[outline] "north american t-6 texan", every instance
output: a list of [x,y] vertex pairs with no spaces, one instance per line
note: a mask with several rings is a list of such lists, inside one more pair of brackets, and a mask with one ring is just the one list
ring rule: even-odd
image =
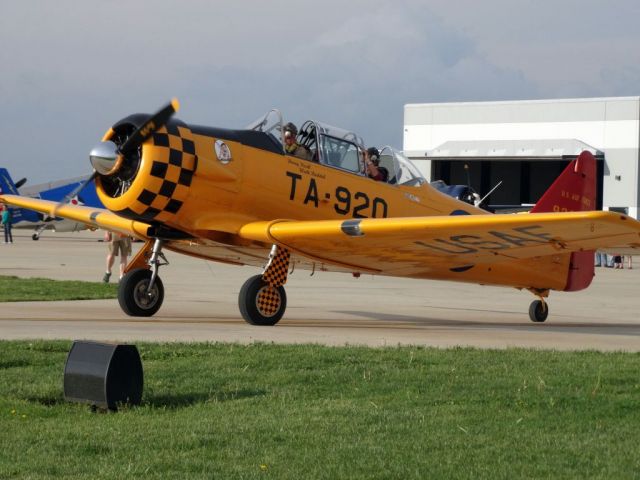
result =
[[306,121],[299,130],[287,129],[280,112],[273,110],[245,129],[227,129],[187,124],[173,117],[179,105],[176,99],[154,114],[133,114],[115,123],[90,154],[96,188],[104,209],[65,204],[13,195],[0,195],[2,202],[138,238],[146,243],[128,265],[118,288],[118,301],[125,314],[147,318],[157,313],[164,299],[164,288],[157,271],[167,263],[162,251],[167,250],[227,264],[262,267],[262,273],[249,278],[239,290],[239,309],[246,322],[256,325],[275,325],[286,311],[285,283],[292,270],[327,271],[453,281],[528,289],[536,298],[529,307],[531,321],[545,322],[549,311],[547,298],[551,290],[571,292],[588,288],[594,275],[594,250],[601,248],[640,248],[640,222],[617,212],[596,211],[596,164],[591,152],[583,152],[570,163],[528,214],[494,214],[446,195],[426,182],[414,165],[399,152],[387,146],[378,152],[377,166],[388,171],[382,182],[371,179],[364,141],[357,134],[314,121]]

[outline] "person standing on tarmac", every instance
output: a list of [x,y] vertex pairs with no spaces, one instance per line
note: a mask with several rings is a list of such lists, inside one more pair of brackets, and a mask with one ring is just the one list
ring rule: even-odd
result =
[[130,256],[132,248],[131,243],[131,237],[122,234],[105,231],[104,241],[108,243],[108,253],[106,259],[106,271],[103,277],[103,283],[109,283],[111,273],[115,260],[115,256],[120,256],[119,271],[119,279],[121,280],[124,275],[124,271],[127,264],[128,256]]
[[4,232],[4,244],[13,243],[12,232],[12,213],[7,205],[0,205],[2,208],[1,222],[3,226]]

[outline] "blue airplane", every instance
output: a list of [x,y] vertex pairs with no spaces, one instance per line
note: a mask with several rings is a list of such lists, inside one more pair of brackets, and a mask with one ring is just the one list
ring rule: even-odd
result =
[[[85,178],[80,177],[21,188],[28,181],[24,178],[15,183],[7,169],[0,167],[0,193],[7,193],[60,202],[77,204],[100,208],[104,208],[97,196],[94,181],[90,182],[78,192],[74,194],[74,191],[78,189]],[[12,212],[14,228],[34,228],[33,240],[38,240],[44,229],[50,229],[56,232],[67,232],[83,230],[88,227],[84,224],[60,218],[52,218],[37,212],[21,208],[12,207]]]

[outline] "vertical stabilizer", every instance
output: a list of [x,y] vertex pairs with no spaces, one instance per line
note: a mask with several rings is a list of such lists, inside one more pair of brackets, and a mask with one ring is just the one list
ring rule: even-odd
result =
[[3,168],[0,168],[0,193],[8,194],[17,195],[19,194],[17,189],[7,169]]
[[[596,209],[596,159],[589,151],[583,151],[577,158],[570,163],[536,204],[530,213],[553,212],[587,211]],[[575,291],[589,287],[595,273],[594,266],[594,251],[585,251],[572,253],[565,291]]]
[[[17,186],[6,168],[0,168],[0,193],[15,195],[20,195],[18,188],[26,182],[26,179],[19,180]],[[41,219],[38,213],[34,211],[15,207],[10,207],[12,212],[13,219],[12,220],[14,224],[22,221],[37,222]]]

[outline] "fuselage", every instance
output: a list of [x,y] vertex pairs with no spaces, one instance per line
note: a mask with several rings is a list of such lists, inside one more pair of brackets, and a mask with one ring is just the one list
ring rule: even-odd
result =
[[[141,147],[136,169],[126,190],[121,192],[100,177],[96,180],[98,196],[107,208],[124,217],[157,225],[174,236],[167,248],[208,259],[239,264],[263,265],[271,245],[248,242],[237,235],[243,226],[251,222],[280,220],[328,220],[332,219],[469,215],[491,215],[485,211],[441,193],[426,183],[415,185],[392,184],[375,181],[360,173],[287,155],[279,144],[267,133],[249,130],[229,130],[187,125],[177,120],[173,120]],[[564,289],[569,259],[566,254],[523,261],[497,262],[493,266],[453,270],[449,257],[425,248],[419,259],[414,252],[401,261],[386,261],[384,250],[341,258],[328,249],[325,256],[309,258],[302,252],[293,252],[293,264],[301,268],[374,273],[388,275],[451,280],[522,287]],[[440,247],[451,250],[452,255],[468,254],[469,264],[473,264],[473,247],[443,237]],[[119,126],[137,121],[134,115],[116,125],[104,138],[108,140],[117,133]],[[491,238],[491,242],[499,242],[501,238]],[[403,250],[399,244],[395,252]]]

